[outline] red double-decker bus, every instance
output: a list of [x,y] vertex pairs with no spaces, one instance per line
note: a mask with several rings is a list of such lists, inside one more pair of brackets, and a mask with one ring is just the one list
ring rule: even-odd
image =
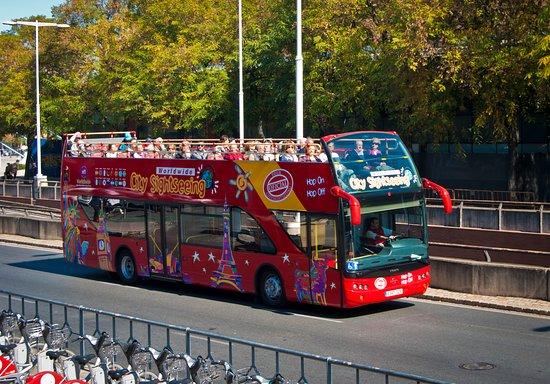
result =
[[[130,283],[141,278],[160,278],[235,291],[256,293],[270,306],[290,301],[349,308],[424,293],[430,282],[425,201],[422,186],[436,189],[443,198],[445,209],[451,211],[451,202],[445,189],[420,177],[409,153],[396,133],[368,131],[325,136],[290,157],[285,157],[276,150],[292,153],[293,142],[272,145],[248,139],[246,145],[233,145],[231,150],[239,153],[221,159],[219,153],[230,149],[207,142],[186,141],[172,144],[128,141],[129,134],[83,134],[65,143],[62,161],[62,211],[64,254],[68,261],[116,273],[123,282]],[[271,157],[258,156],[268,151]]]

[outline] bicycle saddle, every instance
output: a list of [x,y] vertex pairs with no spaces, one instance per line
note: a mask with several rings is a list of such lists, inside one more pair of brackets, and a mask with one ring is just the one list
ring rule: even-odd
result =
[[2,354],[6,354],[10,352],[12,350],[18,345],[16,344],[6,344],[4,345],[0,345],[0,351]]

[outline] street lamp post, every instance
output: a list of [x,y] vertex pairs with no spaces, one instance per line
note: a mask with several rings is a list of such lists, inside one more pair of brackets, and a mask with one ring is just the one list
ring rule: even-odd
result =
[[296,57],[296,137],[299,141],[303,136],[303,68],[302,45],[302,23],[301,19],[302,9],[302,0],[297,0],[296,17],[296,38],[297,42]]
[[4,21],[3,24],[10,25],[14,25],[31,26],[35,27],[35,60],[36,82],[36,152],[37,172],[36,179],[37,185],[47,178],[42,174],[41,161],[41,130],[40,107],[39,80],[39,27],[47,27],[68,28],[70,25],[65,24],[42,22],[35,20],[34,22],[28,21]]
[[242,21],[242,0],[238,0],[238,10],[239,48],[239,135],[241,144],[245,143],[244,142],[244,105],[243,82],[243,52]]

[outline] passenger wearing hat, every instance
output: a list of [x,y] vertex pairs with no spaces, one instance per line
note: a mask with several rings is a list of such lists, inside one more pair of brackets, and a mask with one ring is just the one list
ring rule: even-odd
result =
[[380,144],[380,138],[373,138],[371,145],[371,147],[367,152],[367,164],[364,168],[370,171],[374,170],[379,171],[389,170],[394,169],[388,166],[382,159],[382,152],[379,148]]
[[155,149],[163,154],[166,150],[166,147],[164,146],[162,137],[157,137],[154,141],[154,143]]
[[130,132],[125,132],[122,142],[122,143],[119,147],[119,151],[123,152],[127,152],[126,151],[129,146],[129,142],[130,144],[133,138]]
[[81,138],[81,133],[78,131],[69,137],[69,138],[67,142],[67,150],[69,150],[69,154],[74,157],[78,157],[79,155],[79,147],[77,142],[82,139]]

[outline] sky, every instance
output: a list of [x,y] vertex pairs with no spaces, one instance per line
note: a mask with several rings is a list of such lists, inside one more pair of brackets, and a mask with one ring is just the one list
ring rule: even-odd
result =
[[[12,20],[35,15],[44,15],[51,18],[51,7],[65,2],[65,0],[0,0],[0,21]],[[6,31],[11,27],[2,24],[0,27],[0,31]]]

